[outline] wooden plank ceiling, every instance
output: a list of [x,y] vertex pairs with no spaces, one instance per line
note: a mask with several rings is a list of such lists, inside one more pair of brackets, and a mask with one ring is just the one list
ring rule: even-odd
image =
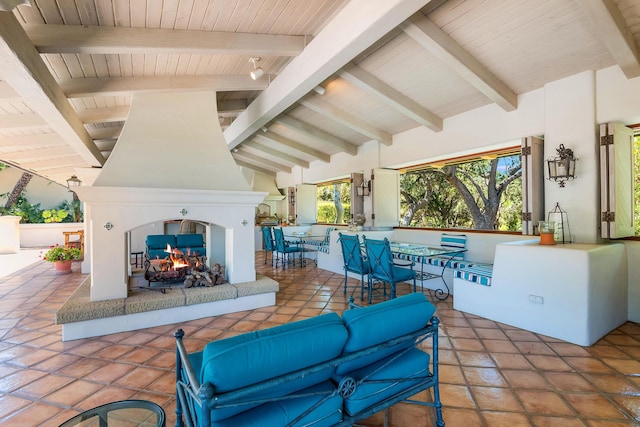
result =
[[[238,164],[272,175],[317,161],[328,162],[335,153],[357,154],[358,146],[372,139],[391,146],[394,134],[422,125],[439,132],[445,118],[492,103],[509,112],[518,108],[517,95],[542,87],[547,83],[583,71],[618,65],[628,79],[640,76],[640,3],[636,0],[422,0],[163,0],[113,0],[87,1],[31,0],[31,6],[22,5],[9,12],[0,12],[0,161],[63,184],[76,168],[101,167],[118,140],[134,92],[216,89],[220,123]],[[266,75],[254,81],[249,76],[254,56]]]

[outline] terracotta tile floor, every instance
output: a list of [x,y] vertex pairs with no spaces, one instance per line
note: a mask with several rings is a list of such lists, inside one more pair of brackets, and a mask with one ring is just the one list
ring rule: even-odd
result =
[[[329,311],[343,312],[346,300],[342,292],[342,275],[318,269],[311,263],[305,268],[274,269],[263,265],[263,253],[256,253],[257,270],[279,281],[281,288],[274,307],[131,332],[68,342],[61,342],[61,328],[53,323],[54,313],[79,284],[83,276],[75,270],[71,275],[55,276],[51,264],[40,262],[0,279],[0,426],[56,426],[79,412],[104,403],[129,398],[151,400],[165,407],[168,427],[175,424],[173,331],[179,326],[185,330],[187,347],[191,351],[201,350],[208,341],[255,329],[277,325]],[[640,325],[629,322],[609,334],[592,347],[585,348],[456,311],[449,300],[437,303],[437,315],[441,318],[440,357],[441,392],[446,425],[450,427],[581,426],[599,427],[640,426]],[[432,426],[431,409],[399,404],[389,413],[392,426]],[[379,415],[362,424],[370,426],[383,425]],[[408,286],[399,286],[398,294],[408,293]],[[352,286],[347,293],[359,295]]]

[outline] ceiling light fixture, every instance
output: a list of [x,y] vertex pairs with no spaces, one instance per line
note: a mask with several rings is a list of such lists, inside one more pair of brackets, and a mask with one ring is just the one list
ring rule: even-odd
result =
[[253,80],[257,80],[258,79],[264,75],[264,70],[260,67],[259,67],[255,64],[262,59],[259,57],[251,57],[248,61],[253,63],[253,65],[254,69],[250,72],[250,76]]
[[322,96],[323,95],[325,94],[326,90],[325,88],[319,85],[315,87],[314,87],[313,91]]

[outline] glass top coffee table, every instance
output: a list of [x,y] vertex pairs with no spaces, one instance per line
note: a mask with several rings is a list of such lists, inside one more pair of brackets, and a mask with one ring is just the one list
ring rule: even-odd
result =
[[63,423],[58,427],[69,427],[73,426],[96,427],[132,426],[145,427],[166,427],[166,416],[164,411],[160,406],[153,402],[142,400],[124,400],[105,404],[86,411],[75,416]]

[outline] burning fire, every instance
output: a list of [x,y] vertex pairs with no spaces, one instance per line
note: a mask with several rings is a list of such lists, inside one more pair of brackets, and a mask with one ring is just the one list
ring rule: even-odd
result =
[[184,253],[180,250],[176,248],[172,248],[168,243],[165,252],[169,253],[169,257],[171,262],[170,268],[176,270],[182,268],[189,267],[189,263],[184,259]]

